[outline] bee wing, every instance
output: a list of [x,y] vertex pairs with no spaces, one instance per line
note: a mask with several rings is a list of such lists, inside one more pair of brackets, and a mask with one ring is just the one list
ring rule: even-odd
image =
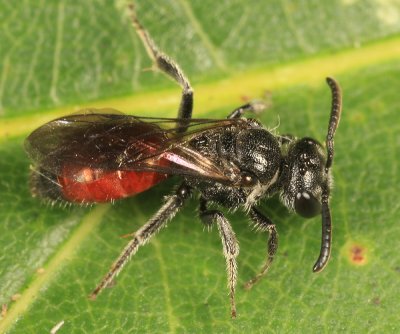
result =
[[[182,120],[170,118],[160,118],[140,117],[125,115],[112,109],[99,110],[91,109],[57,119],[49,122],[32,132],[25,142],[25,148],[33,162],[41,168],[57,175],[65,174],[68,170],[68,166],[72,166],[71,173],[78,167],[112,171],[121,170],[152,171],[165,174],[190,175],[230,183],[232,179],[233,170],[224,170],[218,162],[206,157],[188,146],[188,142],[207,131],[228,127],[244,121],[237,119],[222,119],[218,120],[204,119],[192,119],[187,121],[181,126]],[[183,127],[188,129],[183,133],[179,132]]]

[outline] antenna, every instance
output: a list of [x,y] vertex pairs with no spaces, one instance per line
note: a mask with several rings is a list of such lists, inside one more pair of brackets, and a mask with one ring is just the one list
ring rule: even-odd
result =
[[328,171],[332,165],[334,153],[334,136],[339,123],[342,110],[342,94],[341,89],[338,83],[332,78],[328,77],[326,80],[331,89],[332,95],[332,102],[330,118],[328,127],[328,131],[326,139],[327,153],[326,171]]

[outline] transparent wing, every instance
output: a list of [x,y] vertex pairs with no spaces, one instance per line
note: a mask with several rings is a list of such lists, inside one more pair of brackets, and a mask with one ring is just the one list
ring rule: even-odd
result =
[[112,109],[99,110],[91,109],[57,119],[49,122],[32,132],[25,142],[25,148],[33,162],[41,168],[57,175],[64,174],[70,165],[72,171],[78,167],[96,169],[107,171],[125,170],[152,171],[167,174],[189,175],[231,183],[236,179],[235,173],[240,174],[238,170],[225,170],[218,162],[204,156],[189,146],[187,142],[209,131],[214,131],[235,125],[246,127],[246,121],[239,119],[190,119],[186,133],[179,133],[180,125],[180,119],[140,117],[125,115]]

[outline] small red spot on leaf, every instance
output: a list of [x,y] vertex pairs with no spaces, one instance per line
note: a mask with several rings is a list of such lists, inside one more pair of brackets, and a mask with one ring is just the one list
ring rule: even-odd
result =
[[354,246],[354,244],[350,246],[349,253],[349,257],[351,262],[356,265],[364,265],[366,262],[366,248],[363,246],[355,244]]

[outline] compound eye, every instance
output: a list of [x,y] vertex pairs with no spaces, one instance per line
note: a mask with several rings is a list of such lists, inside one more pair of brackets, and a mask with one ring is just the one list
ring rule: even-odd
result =
[[321,205],[319,202],[313,195],[308,192],[300,192],[296,194],[295,205],[295,209],[296,213],[306,218],[310,218],[315,216],[319,214],[321,211]]

